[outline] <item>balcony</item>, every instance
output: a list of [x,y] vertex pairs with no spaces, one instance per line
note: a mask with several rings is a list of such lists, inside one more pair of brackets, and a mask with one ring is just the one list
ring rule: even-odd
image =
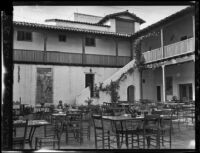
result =
[[195,51],[195,40],[194,38],[190,38],[179,42],[164,46],[164,56],[163,56],[161,48],[159,48],[149,51],[143,53],[143,55],[145,59],[145,63],[149,63],[157,61],[163,59],[171,58],[172,57],[182,55],[189,53],[191,53]]
[[91,54],[71,53],[62,52],[50,51],[44,51],[28,50],[24,50],[14,49],[13,58],[14,62],[27,63],[51,64],[72,65],[81,65],[96,66],[121,67],[127,64],[131,59],[130,57],[122,56],[99,55]]

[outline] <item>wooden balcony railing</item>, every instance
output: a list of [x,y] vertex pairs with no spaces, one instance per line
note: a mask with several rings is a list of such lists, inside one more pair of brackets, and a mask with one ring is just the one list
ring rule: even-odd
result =
[[156,61],[162,59],[168,58],[180,55],[192,52],[194,52],[195,47],[195,43],[194,38],[189,38],[191,39],[185,39],[187,40],[180,41],[176,43],[165,46],[164,47],[164,55],[163,57],[161,48],[159,48],[149,51],[143,53],[144,59],[145,57],[145,62],[147,63]]
[[165,46],[164,47],[164,52],[165,58],[172,57],[174,56],[183,54],[188,53],[194,51],[195,46],[194,43],[194,38],[189,38],[191,39],[185,39],[187,40],[180,41],[176,43]]
[[53,52],[50,51],[46,52],[46,62],[49,63],[56,63],[71,64],[81,64],[82,62],[82,54],[74,53],[67,53]]
[[101,55],[86,54],[74,53],[59,52],[51,51],[45,51],[27,50],[23,50],[15,49],[14,51],[13,58],[14,62],[28,62],[41,63],[45,63],[68,64],[74,64],[83,65],[81,64],[88,65],[107,66],[123,66],[127,64],[131,59],[130,57],[119,56]]

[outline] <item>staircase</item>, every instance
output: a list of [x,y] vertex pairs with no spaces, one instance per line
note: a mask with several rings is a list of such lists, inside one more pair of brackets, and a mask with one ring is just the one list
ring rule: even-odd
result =
[[[104,81],[103,82],[102,87],[105,87],[110,84],[111,81],[115,81],[120,78],[120,77],[122,74],[127,72],[130,68],[135,67],[136,67],[135,59],[134,59],[131,61],[123,67],[118,70],[117,72],[112,75],[107,79]],[[85,101],[86,100],[89,98],[91,98],[90,95],[90,90],[88,86],[87,88],[83,89],[80,94],[76,97],[76,104],[79,105],[83,104],[84,105],[86,104]],[[105,92],[101,91],[100,90],[99,97],[100,98],[93,98],[93,104],[101,104],[105,101],[110,101],[110,95]]]

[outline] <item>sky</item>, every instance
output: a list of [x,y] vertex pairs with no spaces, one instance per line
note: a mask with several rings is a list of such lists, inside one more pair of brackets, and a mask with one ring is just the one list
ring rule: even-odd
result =
[[38,6],[14,6],[13,9],[13,20],[16,21],[22,21],[38,23],[44,23],[45,19],[50,19],[54,18],[68,20],[73,20],[74,14],[75,12],[99,16],[105,16],[105,15],[123,11],[127,10],[132,13],[146,21],[146,23],[142,24],[140,28],[142,29],[162,19],[183,9],[189,6],[135,6],[84,6],[40,6],[36,5]]

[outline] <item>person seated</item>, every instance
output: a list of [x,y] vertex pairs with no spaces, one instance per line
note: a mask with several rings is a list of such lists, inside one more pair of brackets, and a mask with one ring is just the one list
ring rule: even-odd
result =
[[60,100],[58,105],[57,108],[59,109],[63,109],[64,108],[63,105],[62,101]]

